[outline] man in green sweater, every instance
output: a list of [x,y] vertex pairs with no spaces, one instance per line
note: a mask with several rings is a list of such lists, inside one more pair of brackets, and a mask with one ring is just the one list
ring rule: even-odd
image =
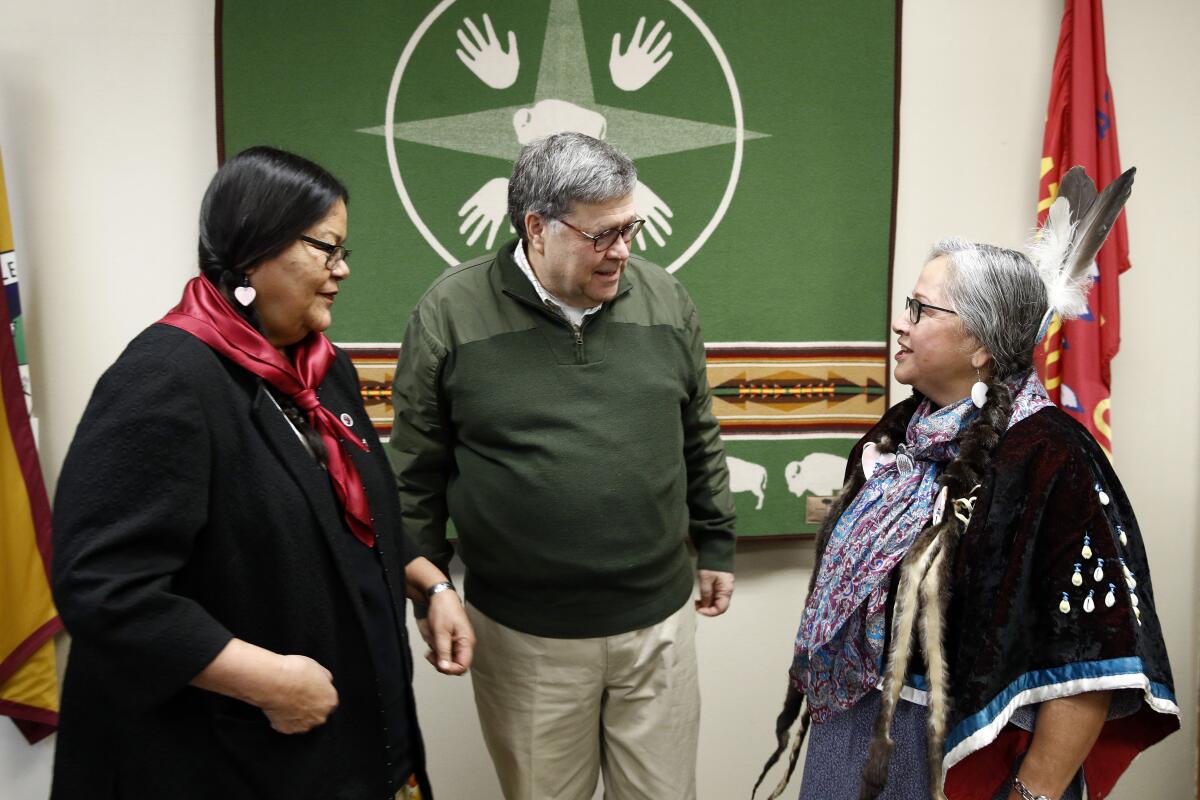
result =
[[683,287],[663,269],[629,253],[642,224],[634,200],[637,173],[631,161],[608,144],[578,133],[562,133],[525,146],[515,165],[508,191],[509,216],[520,240],[444,272],[421,299],[408,323],[394,384],[395,421],[388,448],[400,492],[406,533],[445,571],[452,554],[445,527],[452,519],[466,572],[465,593],[477,640],[472,683],[484,736],[507,800],[589,800],[602,767],[609,798],[694,799],[699,707],[694,645],[695,615],[687,604],[693,584],[689,539],[697,553],[698,614],[717,617],[727,609],[733,589],[734,516],[723,449],[711,407],[703,343],[695,308]]

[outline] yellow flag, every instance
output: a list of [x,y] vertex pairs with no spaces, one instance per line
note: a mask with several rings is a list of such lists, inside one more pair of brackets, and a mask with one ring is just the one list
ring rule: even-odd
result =
[[0,610],[0,714],[9,716],[32,744],[55,730],[58,722],[58,690],[53,637],[62,627],[52,600],[48,575],[51,541],[50,512],[27,408],[20,366],[24,359],[16,260],[2,163],[0,163],[0,261],[5,297],[0,304]]

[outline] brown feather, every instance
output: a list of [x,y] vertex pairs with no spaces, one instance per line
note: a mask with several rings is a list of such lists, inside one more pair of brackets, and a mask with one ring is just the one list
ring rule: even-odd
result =
[[1059,190],[1061,196],[1066,196],[1071,204],[1072,220],[1076,225],[1071,250],[1065,267],[1070,278],[1082,278],[1090,268],[1124,206],[1131,194],[1136,168],[1131,168],[1113,181],[1097,196],[1095,187],[1081,167],[1073,167],[1064,178]]

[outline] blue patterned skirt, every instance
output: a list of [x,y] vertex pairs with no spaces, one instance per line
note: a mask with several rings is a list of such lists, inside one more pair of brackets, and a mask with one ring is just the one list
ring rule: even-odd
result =
[[[821,724],[813,723],[809,733],[799,800],[857,800],[861,783],[861,776],[880,703],[880,692],[872,691],[847,711]],[[926,755],[927,707],[900,699],[895,713],[891,732],[894,742],[886,785],[879,800],[916,800],[929,797],[928,770]],[[1081,782],[1078,775],[1061,800],[1081,800]],[[996,797],[1002,800],[1008,796],[1008,783],[998,788]]]

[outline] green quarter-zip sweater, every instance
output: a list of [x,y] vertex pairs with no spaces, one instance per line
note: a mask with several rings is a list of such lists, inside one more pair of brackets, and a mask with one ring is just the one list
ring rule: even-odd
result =
[[387,451],[397,478],[405,531],[444,572],[453,552],[445,534],[448,517],[455,523],[458,551],[466,567],[465,597],[482,612],[503,625],[534,635],[562,638],[607,636],[648,627],[666,618],[688,600],[693,582],[687,539],[696,547],[699,569],[733,571],[735,519],[723,451],[706,376],[704,348],[696,311],[684,288],[660,267],[631,255],[615,296],[578,328],[540,301],[533,286],[513,260],[514,242],[497,252],[449,269],[428,289],[409,319],[394,381],[395,420]]

